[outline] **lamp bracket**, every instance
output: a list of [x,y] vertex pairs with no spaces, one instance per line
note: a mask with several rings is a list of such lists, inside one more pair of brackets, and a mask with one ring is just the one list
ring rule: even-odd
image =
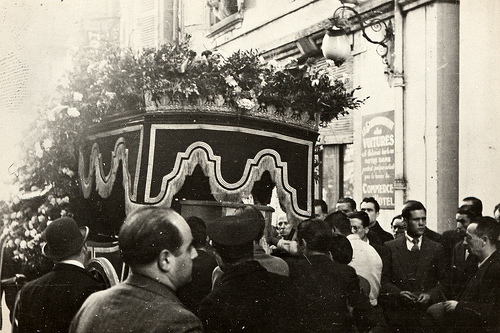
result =
[[[353,8],[349,6],[343,5],[336,9],[333,16],[330,20],[335,27],[347,31],[355,30],[352,23],[359,25],[363,37],[370,43],[380,45],[382,49],[385,49],[386,54],[388,46],[386,42],[392,37],[392,27],[388,25],[382,20],[376,18],[372,18],[365,21],[359,13]],[[375,32],[385,31],[382,38],[378,40],[371,38],[366,32],[366,28],[370,27]],[[383,50],[382,52],[378,50],[377,51],[381,56],[385,55]]]

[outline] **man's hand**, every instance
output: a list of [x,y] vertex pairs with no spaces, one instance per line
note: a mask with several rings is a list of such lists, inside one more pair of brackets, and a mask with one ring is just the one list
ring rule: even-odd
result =
[[417,300],[418,303],[422,303],[421,304],[430,302],[431,298],[431,296],[430,295],[426,293],[422,293],[422,295],[421,293]]
[[454,300],[449,300],[451,301],[445,301],[444,303],[444,307],[446,311],[446,312],[450,312],[455,310],[458,302]]
[[400,295],[410,300],[411,301],[416,302],[418,300],[418,296],[409,291],[402,291],[401,290]]

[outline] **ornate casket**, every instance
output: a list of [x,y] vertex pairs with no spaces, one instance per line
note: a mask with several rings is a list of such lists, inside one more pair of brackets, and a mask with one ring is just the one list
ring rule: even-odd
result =
[[80,153],[79,174],[84,197],[88,200],[88,211],[100,214],[89,218],[87,224],[99,234],[116,234],[127,212],[137,207],[147,205],[174,207],[184,216],[196,215],[208,219],[227,212],[227,208],[234,208],[251,196],[261,210],[266,211],[274,188],[281,206],[291,218],[303,219],[311,216],[313,193],[313,148],[318,134],[313,124],[288,114],[278,115],[265,109],[250,113],[223,106],[150,106],[146,113],[126,115],[108,119],[91,128]]

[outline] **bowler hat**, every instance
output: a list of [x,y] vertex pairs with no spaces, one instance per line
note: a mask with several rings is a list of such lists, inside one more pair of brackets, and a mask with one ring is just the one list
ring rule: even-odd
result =
[[49,224],[41,236],[46,242],[42,249],[42,252],[46,257],[54,259],[62,259],[71,256],[80,250],[84,244],[88,236],[89,231],[88,227],[79,228],[74,220],[68,217],[63,217],[55,220]]
[[208,223],[206,232],[209,238],[216,243],[223,245],[241,245],[252,242],[254,240],[261,234],[262,227],[261,222],[247,216],[224,216]]

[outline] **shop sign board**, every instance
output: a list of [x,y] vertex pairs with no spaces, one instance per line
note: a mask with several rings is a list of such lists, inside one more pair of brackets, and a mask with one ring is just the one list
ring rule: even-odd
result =
[[368,115],[362,117],[362,144],[361,148],[362,166],[362,191],[363,197],[369,197],[373,196],[378,202],[382,209],[394,209],[395,150],[394,123],[394,111],[387,111],[385,112]]

